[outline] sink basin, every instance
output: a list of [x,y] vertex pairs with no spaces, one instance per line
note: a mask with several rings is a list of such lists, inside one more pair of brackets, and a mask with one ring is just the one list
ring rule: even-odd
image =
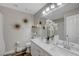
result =
[[79,49],[74,47],[71,47],[70,50],[71,51],[79,55]]
[[75,47],[70,47],[69,49],[64,47],[64,45],[59,45],[58,43],[57,47],[61,48],[66,50],[79,56],[79,49]]
[[70,50],[67,49],[62,46],[52,46],[50,49],[51,53],[52,53],[56,56],[79,56],[79,54],[75,53]]

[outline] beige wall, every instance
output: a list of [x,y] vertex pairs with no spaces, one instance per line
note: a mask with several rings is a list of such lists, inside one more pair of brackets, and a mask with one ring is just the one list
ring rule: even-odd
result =
[[[4,18],[3,20],[4,24],[4,38],[6,47],[6,51],[9,51],[14,49],[14,45],[16,41],[25,42],[27,42],[31,37],[31,27],[33,23],[33,16],[29,14],[21,12],[11,9],[5,7],[1,7],[0,5],[0,12],[3,14]],[[14,28],[14,24],[17,24],[18,22],[21,26],[21,28],[17,30],[17,29]],[[26,18],[28,19],[28,23],[26,24],[23,23],[23,19]]]

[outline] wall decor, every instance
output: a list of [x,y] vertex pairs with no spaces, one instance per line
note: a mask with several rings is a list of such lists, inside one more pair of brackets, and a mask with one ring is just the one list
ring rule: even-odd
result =
[[45,26],[43,26],[44,31],[45,30]]
[[29,21],[27,19],[23,19],[23,22],[26,23]]
[[19,24],[15,24],[14,26],[17,30],[18,28],[19,30],[20,26]]
[[39,20],[39,24],[42,24],[41,20],[40,22]]
[[36,26],[32,26],[32,28],[38,28]]

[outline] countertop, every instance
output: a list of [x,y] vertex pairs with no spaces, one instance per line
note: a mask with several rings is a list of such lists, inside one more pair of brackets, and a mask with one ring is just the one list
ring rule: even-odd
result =
[[48,44],[42,41],[44,40],[37,38],[33,39],[32,38],[31,42],[35,43],[35,44],[48,53],[52,56],[77,56],[77,54],[70,52],[62,48],[60,48],[52,44]]

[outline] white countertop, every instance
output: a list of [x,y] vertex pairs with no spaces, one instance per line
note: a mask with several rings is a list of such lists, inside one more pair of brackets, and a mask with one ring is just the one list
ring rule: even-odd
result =
[[35,39],[30,40],[42,49],[44,50],[52,56],[77,56],[77,54],[70,52],[62,48],[60,48],[52,44],[48,44],[44,42],[40,39],[37,38]]

